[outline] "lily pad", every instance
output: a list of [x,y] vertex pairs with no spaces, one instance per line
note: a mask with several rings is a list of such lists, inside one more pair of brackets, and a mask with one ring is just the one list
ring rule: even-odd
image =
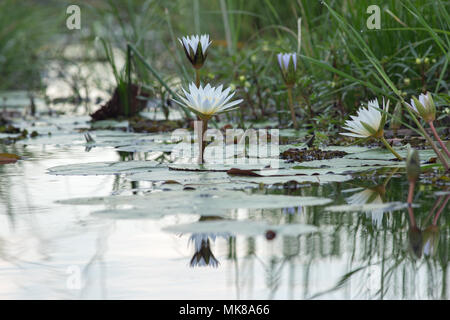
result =
[[329,206],[325,208],[326,211],[335,212],[357,212],[378,211],[383,212],[400,210],[405,208],[409,205],[407,203],[397,202],[386,202],[384,203],[377,203],[355,204]]
[[64,165],[53,167],[48,169],[48,174],[59,175],[107,175],[128,174],[140,172],[146,172],[158,167],[160,164],[154,161],[120,161],[118,162],[94,162],[75,164]]
[[58,201],[56,203],[74,205],[101,205],[112,206],[108,210],[109,215],[116,211],[120,215],[124,214],[124,210],[135,209],[141,209],[143,210],[133,211],[139,213],[140,217],[147,215],[154,216],[156,212],[165,215],[182,214],[223,215],[227,209],[247,208],[248,209],[272,209],[288,207],[309,206],[325,205],[331,202],[331,199],[315,197],[307,197],[280,195],[272,195],[250,194],[240,191],[202,191],[179,191],[157,192],[142,196],[115,196],[97,197],[77,198]]
[[226,233],[234,235],[255,236],[263,235],[269,230],[274,232],[278,235],[282,235],[297,236],[303,234],[313,233],[318,231],[318,228],[312,225],[300,224],[271,225],[264,222],[248,220],[221,220],[217,221],[209,221],[199,222],[169,226],[162,230],[178,234],[181,233]]
[[[391,152],[385,149],[374,149],[364,152],[356,153],[352,153],[345,156],[343,158],[352,159],[362,159],[385,160],[392,160],[396,158]],[[429,149],[424,150],[418,150],[421,161],[427,161],[431,158],[436,157],[436,155],[433,150]],[[407,152],[408,152],[406,148],[394,148],[404,160],[407,156]]]
[[129,175],[127,179],[131,181],[150,181],[154,182],[161,181],[175,181],[181,184],[190,184],[195,183],[199,184],[206,183],[226,183],[230,181],[226,173],[222,172],[201,172],[179,171],[170,170],[167,168],[161,168],[158,170],[153,170],[150,172],[142,172]]
[[231,181],[238,182],[244,182],[262,184],[266,185],[283,184],[290,182],[305,183],[316,183],[323,184],[335,182],[344,182],[352,179],[352,175],[339,175],[327,174],[325,175],[296,175],[288,176],[248,177],[236,177],[231,179]]

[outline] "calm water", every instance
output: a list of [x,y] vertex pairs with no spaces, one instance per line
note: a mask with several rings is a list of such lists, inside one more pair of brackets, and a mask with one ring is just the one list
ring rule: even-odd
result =
[[[273,223],[307,223],[319,227],[319,232],[298,236],[276,236],[270,240],[270,234],[252,237],[223,234],[176,234],[162,231],[167,226],[201,220],[200,215],[175,215],[158,218],[126,219],[102,218],[92,214],[93,206],[72,206],[58,204],[54,201],[77,197],[129,194],[135,186],[121,176],[55,176],[45,173],[49,167],[73,163],[121,160],[114,148],[95,148],[86,153],[84,147],[38,146],[1,147],[2,152],[15,152],[29,158],[18,163],[0,166],[0,299],[132,299],[437,299],[448,299],[449,224],[448,207],[440,208],[447,197],[433,194],[445,188],[432,189],[430,185],[419,185],[416,190],[416,203],[420,205],[411,212],[405,210],[383,213],[324,212],[323,207],[292,208],[259,210],[238,209],[230,210],[229,216],[238,219],[264,220]],[[391,170],[349,182],[281,189],[273,188],[254,192],[328,197],[335,200],[333,204],[363,201],[369,198],[376,201],[406,201],[407,187],[402,176]],[[139,187],[152,188],[150,182]]]

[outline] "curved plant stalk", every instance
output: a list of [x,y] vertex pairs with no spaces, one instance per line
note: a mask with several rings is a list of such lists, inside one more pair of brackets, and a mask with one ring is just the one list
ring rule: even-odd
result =
[[391,146],[386,140],[383,135],[379,138],[380,139],[389,151],[395,155],[398,160],[403,161],[403,159]]
[[288,92],[289,104],[291,115],[291,116],[295,130],[298,130],[298,125],[297,121],[293,104],[292,90],[292,86],[288,86],[287,88]]
[[444,151],[448,157],[450,157],[450,153],[446,146],[440,138],[434,126],[433,121],[428,122],[428,123],[433,133],[433,134],[440,145],[441,147]]
[[434,143],[431,138],[417,119],[406,103],[402,98],[401,100],[402,102],[405,106],[405,108],[410,115],[420,131],[427,141],[431,146],[442,163],[447,171],[449,171],[449,166],[446,160]]

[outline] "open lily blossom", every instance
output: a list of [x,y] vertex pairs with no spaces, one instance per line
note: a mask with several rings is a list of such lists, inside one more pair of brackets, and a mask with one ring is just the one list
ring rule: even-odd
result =
[[188,36],[178,39],[183,46],[185,53],[187,57],[195,68],[201,68],[207,56],[207,50],[211,42],[209,39],[209,35],[206,34],[201,36],[197,35]]
[[231,101],[229,100],[234,96],[235,92],[231,93],[230,94],[231,88],[223,90],[223,85],[216,87],[212,87],[209,83],[204,87],[200,86],[197,88],[195,84],[191,83],[189,86],[189,91],[183,90],[185,96],[177,95],[181,101],[175,100],[174,101],[194,112],[201,120],[209,120],[214,115],[226,112],[237,108],[236,105],[242,102],[242,99]]
[[427,94],[421,94],[418,99],[415,97],[412,98],[410,104],[407,104],[415,113],[419,115],[427,122],[434,121],[435,119],[435,114],[436,112],[435,105],[430,92],[427,92]]
[[[351,132],[340,133],[343,135],[360,138],[376,137],[377,139],[383,135],[383,130],[386,119],[386,115],[381,113],[378,109],[380,108],[377,98],[368,102],[368,106],[367,109],[363,107],[359,109],[356,116],[351,116],[352,120],[347,120],[344,129],[345,129]],[[383,98],[383,110],[388,113],[389,105],[389,100],[386,105]]]

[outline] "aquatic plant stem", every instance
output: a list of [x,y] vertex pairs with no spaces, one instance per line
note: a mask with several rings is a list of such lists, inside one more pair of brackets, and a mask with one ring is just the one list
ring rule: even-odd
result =
[[204,152],[206,145],[204,137],[206,130],[207,132],[208,120],[206,119],[199,119],[199,121],[196,121],[197,129],[198,140],[199,150],[198,164],[203,164],[204,162]]
[[440,138],[434,126],[433,121],[428,122],[428,123],[433,133],[433,134],[440,145],[441,147],[444,151],[448,157],[450,157],[450,153],[446,146]]
[[431,146],[442,163],[447,171],[449,171],[449,166],[446,160],[436,146],[431,138],[417,119],[406,102],[402,99],[402,102],[405,106],[405,108],[417,126],[420,131],[427,141]]
[[196,79],[195,80],[196,87],[199,88],[200,86],[200,74],[199,69],[195,68]]
[[445,207],[446,207],[448,200],[449,202],[450,196],[449,194],[446,198],[438,211],[435,216],[432,223],[433,225],[437,225],[437,220],[438,222],[439,217]]
[[385,139],[383,136],[381,137],[380,138],[380,139],[389,151],[391,151],[391,153],[392,153],[396,156],[398,160],[402,161],[403,159],[391,146]]
[[409,184],[408,198],[407,202],[410,206],[412,204],[413,198],[414,193],[415,185],[416,182],[414,181],[410,181]]
[[297,122],[295,113],[293,104],[292,89],[293,86],[287,86],[288,93],[289,105],[292,119],[295,130],[298,130],[298,124]]

